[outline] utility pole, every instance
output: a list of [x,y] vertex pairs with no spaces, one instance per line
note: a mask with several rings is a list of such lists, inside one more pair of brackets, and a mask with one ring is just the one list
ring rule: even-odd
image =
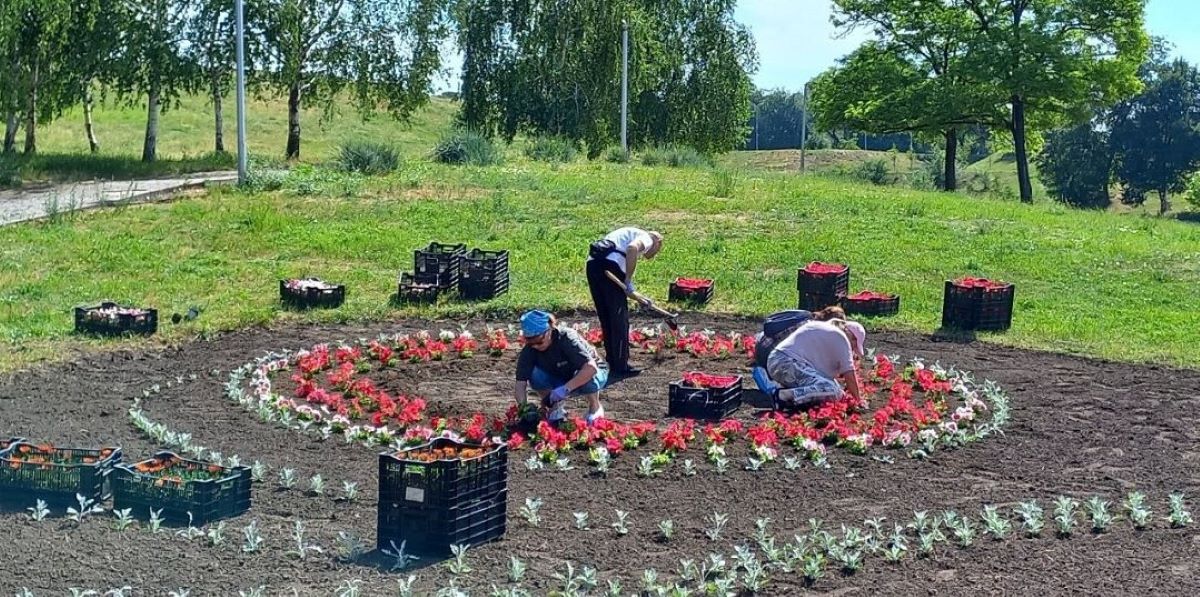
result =
[[802,173],[806,171],[806,157],[807,135],[808,102],[809,88],[809,84],[805,83],[803,90],[803,106],[801,124],[801,149],[800,170]]
[[751,103],[753,107],[754,113],[754,150],[757,151],[759,150],[759,108],[758,104]]
[[628,35],[629,29],[627,20],[622,19],[622,76],[621,99],[621,146],[627,158],[629,154],[627,131],[628,109],[628,52],[629,48]]
[[248,160],[246,143],[245,106],[245,43],[244,0],[235,0],[236,40],[236,94],[237,147],[238,181],[239,185],[246,183],[248,174]]

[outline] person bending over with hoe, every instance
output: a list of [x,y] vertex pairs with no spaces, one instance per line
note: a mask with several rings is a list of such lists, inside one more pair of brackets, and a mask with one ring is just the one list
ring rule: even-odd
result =
[[524,345],[518,357],[514,397],[521,411],[526,411],[528,386],[532,386],[539,396],[548,421],[555,425],[566,417],[565,401],[568,396],[586,397],[590,406],[586,418],[588,425],[605,415],[600,400],[600,392],[607,383],[609,373],[607,364],[598,358],[595,348],[573,329],[558,325],[554,317],[545,311],[533,310],[523,314],[520,320]]
[[[660,251],[663,241],[662,233],[631,227],[623,227],[612,232],[590,246],[586,269],[586,275],[590,291],[603,332],[606,358],[612,369],[613,376],[630,377],[640,373],[639,369],[629,364],[629,316],[627,299],[632,298],[645,306],[653,304],[651,300],[638,294],[634,284],[634,276],[640,259],[653,259]],[[610,273],[625,285],[623,289],[609,278]]]
[[857,377],[858,359],[863,353],[865,330],[860,324],[839,319],[827,321],[811,320],[798,327],[772,350],[768,358],[767,371],[773,383],[769,391],[773,396],[777,408],[806,408],[839,398],[845,391],[856,399],[861,398]]

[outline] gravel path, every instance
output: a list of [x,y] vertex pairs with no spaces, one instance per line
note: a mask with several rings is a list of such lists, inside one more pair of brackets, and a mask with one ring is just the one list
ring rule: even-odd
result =
[[135,203],[151,201],[191,188],[201,187],[206,184],[236,181],[236,172],[222,171],[192,174],[185,177],[130,181],[85,182],[34,188],[0,191],[0,226],[42,218],[52,214],[124,203]]

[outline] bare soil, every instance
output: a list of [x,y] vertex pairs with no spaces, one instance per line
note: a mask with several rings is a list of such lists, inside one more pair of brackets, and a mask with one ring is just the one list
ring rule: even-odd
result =
[[[1009,538],[999,542],[983,535],[967,550],[943,543],[933,559],[909,556],[895,565],[875,555],[853,576],[831,570],[809,590],[798,574],[773,573],[766,595],[794,595],[810,591],[843,594],[1164,594],[1193,595],[1200,591],[1200,566],[1193,557],[1200,537],[1192,528],[1173,529],[1164,521],[1168,493],[1200,494],[1200,372],[1115,363],[895,332],[873,331],[867,343],[883,351],[955,366],[998,383],[1010,393],[1014,415],[1004,434],[920,462],[897,452],[872,452],[862,457],[831,449],[829,470],[808,466],[791,472],[774,462],[761,471],[731,470],[721,476],[695,451],[701,474],[685,478],[678,463],[653,480],[635,475],[636,455],[622,455],[606,479],[593,475],[583,453],[574,455],[575,471],[526,471],[523,451],[510,457],[508,532],[503,540],[469,550],[470,571],[456,581],[475,595],[490,594],[492,585],[507,587],[506,566],[511,553],[530,564],[524,586],[539,595],[561,586],[551,577],[569,562],[598,569],[601,579],[619,578],[629,594],[638,588],[643,569],[655,568],[664,580],[676,579],[680,559],[704,560],[711,551],[731,556],[734,545],[750,544],[756,518],[769,516],[771,532],[784,543],[816,517],[832,530],[876,516],[907,522],[915,510],[954,510],[977,517],[983,503],[1008,507],[1036,497],[1048,511],[1054,496],[1103,497],[1117,505],[1131,489],[1145,492],[1155,513],[1151,529],[1137,532],[1121,517],[1107,534],[1081,530],[1070,538]],[[185,587],[193,595],[231,595],[261,585],[268,595],[334,595],[347,580],[360,579],[363,595],[394,595],[397,579],[417,574],[417,594],[433,594],[454,578],[441,563],[426,561],[407,571],[391,573],[377,553],[353,565],[333,559],[338,532],[353,533],[374,547],[377,473],[375,450],[315,439],[265,424],[226,399],[223,387],[230,371],[266,351],[400,331],[452,328],[459,322],[406,321],[357,326],[294,326],[240,331],[209,340],[145,352],[115,350],[0,378],[0,433],[74,446],[120,445],[130,461],[158,451],[127,420],[129,401],[151,384],[173,384],[145,402],[146,414],[212,448],[271,465],[270,482],[256,486],[252,510],[228,522],[224,546],[140,529],[117,532],[106,514],[77,525],[61,516],[35,523],[23,511],[0,513],[0,592],[9,595],[26,586],[37,595],[65,595],[71,586],[104,590],[130,585],[135,595],[161,595]],[[432,412],[501,414],[510,400],[514,355],[400,367],[388,384],[429,398]],[[617,383],[605,392],[607,413],[617,419],[656,419],[665,416],[667,383],[698,364],[686,357],[671,356],[651,362],[641,376]],[[303,480],[318,472],[330,483],[327,496],[280,490],[274,480],[282,467],[295,468]],[[306,540],[325,549],[302,560],[289,556],[291,527],[294,520],[304,521]],[[756,324],[742,319],[695,315],[685,324],[751,332]],[[257,519],[267,542],[258,554],[241,553],[241,528]],[[730,514],[730,524],[716,543],[703,536],[704,518],[715,511]],[[542,525],[534,529],[517,512],[527,496],[543,499]],[[335,500],[343,480],[357,481],[362,493],[354,503]],[[630,511],[630,534],[619,537],[610,526],[616,509]],[[657,523],[669,517],[681,530],[670,543],[658,540]],[[744,372],[738,359],[702,363],[714,373]],[[591,514],[591,530],[574,530],[572,512]],[[872,458],[886,453],[894,463]]]

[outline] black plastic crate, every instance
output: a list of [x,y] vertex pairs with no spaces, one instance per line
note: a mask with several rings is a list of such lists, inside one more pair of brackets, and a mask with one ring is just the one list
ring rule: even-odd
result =
[[296,281],[307,281],[324,282],[317,278],[305,278],[301,280],[279,280],[280,301],[294,308],[303,309],[315,307],[334,308],[341,306],[344,302],[346,290],[344,285],[336,285],[328,284],[329,288],[309,287],[305,288],[299,287],[290,287],[288,283]]
[[862,299],[851,296],[845,297],[842,302],[842,307],[848,315],[888,316],[898,314],[900,305],[900,296],[888,294],[886,298],[876,298]]
[[669,284],[668,299],[672,301],[689,302],[700,304],[706,304],[712,299],[715,289],[715,283],[711,280],[707,280],[707,286],[696,288],[692,288],[680,287],[678,278]]
[[[419,446],[399,452],[382,452],[379,457],[379,502],[402,502],[415,507],[452,508],[480,499],[486,499],[507,488],[507,449],[506,445],[488,446],[460,442],[447,438],[438,438]],[[427,462],[418,459],[416,455],[450,448],[448,449],[482,449],[482,455],[474,458],[439,459]]]
[[[90,449],[37,446],[24,441],[12,443],[0,456],[0,502],[30,506],[40,499],[57,508],[78,506],[77,493],[100,504],[110,496],[110,476],[115,465],[121,461],[122,453],[120,448],[104,448]],[[22,451],[39,452],[47,449],[52,453],[50,460],[66,459],[79,461],[68,463],[34,463],[18,458]]]
[[697,388],[684,385],[683,380],[669,383],[668,417],[699,419],[721,419],[730,415],[740,407],[742,400],[742,377],[738,375],[737,382],[730,387],[721,389],[709,388]]
[[473,249],[463,257],[460,283],[465,284],[469,282],[478,283],[501,282],[507,283],[509,275],[509,254],[508,250],[491,251],[480,249]]
[[[188,524],[188,512],[192,515],[191,524],[199,526],[218,520],[237,516],[251,507],[251,469],[245,466],[233,468],[185,459],[171,452],[159,452],[150,459],[138,463],[117,465],[113,474],[113,510],[129,508],[135,517],[149,518],[150,509],[161,510],[160,516],[167,524]],[[139,472],[138,466],[171,461],[176,466],[205,468],[214,471],[215,479],[197,480],[171,479],[170,469],[159,472]]]
[[846,294],[801,293],[798,302],[798,308],[803,310],[814,311],[820,310],[832,306],[840,306],[846,297]]
[[[843,269],[839,272],[827,273],[811,273],[800,267],[797,274],[797,290],[802,296],[806,294],[829,296],[837,295],[844,296],[849,293],[850,269],[849,265],[843,265]],[[823,264],[827,265],[841,265],[843,264]]]
[[460,294],[462,298],[470,300],[490,300],[506,293],[509,289],[509,284],[507,280],[492,282],[477,283],[473,282],[468,282],[464,280],[460,284]]
[[942,327],[969,330],[996,331],[1006,330],[1011,327],[1015,288],[1014,284],[1005,284],[999,288],[992,289],[962,286],[952,281],[945,282],[942,318]]
[[443,290],[456,288],[460,280],[463,260],[466,254],[466,244],[445,244],[433,242],[425,248],[414,251],[414,279],[421,284],[435,284]]
[[140,309],[145,312],[140,315],[121,313],[110,316],[103,316],[99,314],[100,310],[127,308],[114,302],[105,301],[94,307],[76,307],[74,311],[75,325],[75,331],[79,333],[101,335],[120,335],[124,334],[151,335],[157,331],[158,315],[157,310],[152,308]]
[[397,302],[402,303],[436,303],[441,290],[436,284],[418,282],[413,274],[405,272],[400,274],[396,298]]
[[398,548],[403,542],[405,549],[421,554],[436,555],[449,554],[451,545],[465,545],[476,546],[502,537],[506,531],[507,509],[507,490],[502,490],[488,497],[475,500],[466,504],[450,508],[431,508],[415,507],[404,501],[385,500],[381,498],[378,509],[377,544],[378,550],[390,549],[393,541]]

